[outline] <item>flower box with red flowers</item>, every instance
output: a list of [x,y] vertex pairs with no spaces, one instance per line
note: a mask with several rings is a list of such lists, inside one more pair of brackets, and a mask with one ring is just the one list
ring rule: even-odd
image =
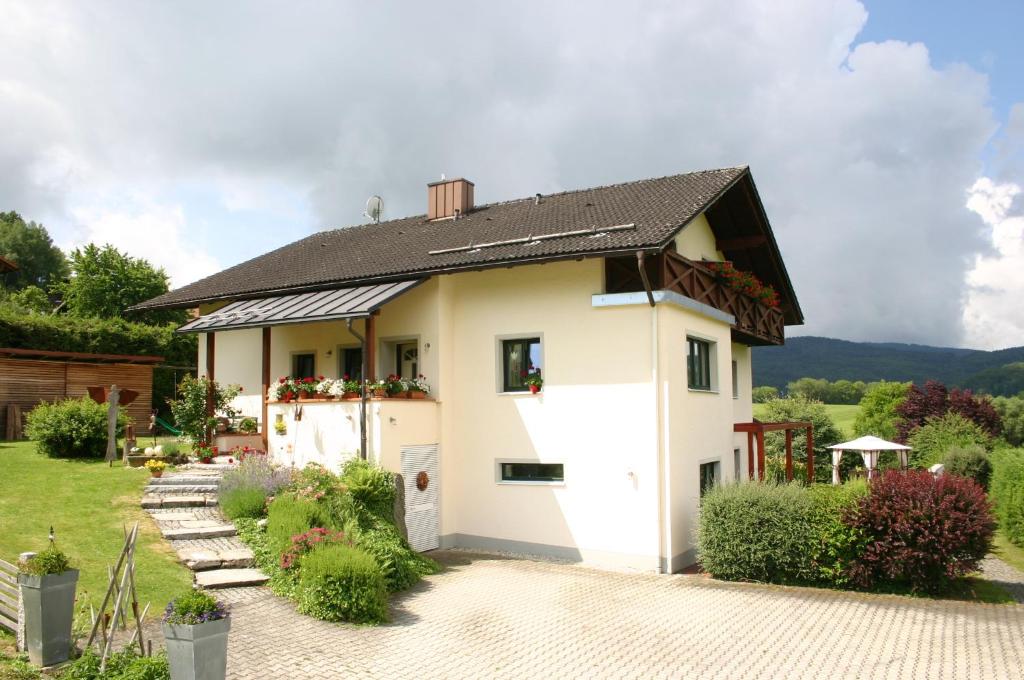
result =
[[764,284],[752,273],[735,269],[731,262],[708,262],[704,263],[716,276],[725,287],[744,294],[771,308],[777,308],[781,305],[778,294],[772,286]]

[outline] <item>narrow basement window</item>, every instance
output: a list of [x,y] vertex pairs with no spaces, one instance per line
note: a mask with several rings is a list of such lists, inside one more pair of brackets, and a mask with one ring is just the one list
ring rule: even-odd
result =
[[700,496],[702,496],[716,484],[720,478],[720,461],[712,462],[700,464],[699,472],[700,482]]
[[535,463],[499,461],[499,482],[540,483],[564,483],[564,463]]

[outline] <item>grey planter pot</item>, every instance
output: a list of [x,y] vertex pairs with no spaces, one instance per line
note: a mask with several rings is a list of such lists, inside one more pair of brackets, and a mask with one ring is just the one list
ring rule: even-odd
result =
[[72,628],[74,612],[75,589],[79,574],[78,570],[69,570],[59,574],[39,576],[21,573],[17,575],[24,604],[25,626],[25,642],[31,663],[40,666],[51,666],[68,660],[72,643]]
[[228,638],[231,618],[227,618],[194,625],[174,624],[163,623],[163,629],[170,668],[171,680],[224,680],[226,673]]

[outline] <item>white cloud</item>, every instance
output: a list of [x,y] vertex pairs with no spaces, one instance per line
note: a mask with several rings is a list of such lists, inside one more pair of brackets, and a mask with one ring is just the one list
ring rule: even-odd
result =
[[223,265],[203,248],[203,244],[191,242],[184,232],[185,216],[182,206],[149,203],[138,203],[114,208],[97,206],[74,208],[72,214],[78,225],[78,236],[63,246],[69,249],[89,243],[109,244],[132,256],[143,258],[165,270],[170,278],[172,287],[177,287],[211,274],[221,269]]
[[993,251],[989,254],[977,255],[966,279],[968,287],[963,319],[969,345],[992,349],[1020,345],[1024,334],[1024,308],[1018,302],[1024,298],[1024,216],[1012,212],[1015,199],[1022,194],[1022,187],[1013,183],[997,183],[988,178],[981,178],[970,189],[967,207],[981,217],[989,229]]
[[[132,219],[115,220],[104,207],[139,185],[159,206],[180,205],[188,219],[176,219],[185,260],[202,259],[204,237],[225,266],[240,252],[231,241],[261,251],[302,236],[309,222],[333,227],[359,222],[367,195],[383,194],[389,218],[424,212],[424,184],[444,173],[473,178],[479,200],[488,201],[711,167],[750,163],[808,319],[802,331],[864,339],[961,343],[965,277],[975,254],[987,248],[978,217],[964,206],[963,192],[977,180],[982,155],[995,129],[986,76],[961,65],[936,68],[925,45],[902,42],[855,43],[869,15],[857,1],[594,3],[581,13],[577,3],[541,2],[454,4],[316,3],[64,3],[28,0],[15,6],[17,21],[0,26],[0,178],[0,209],[18,209],[70,233],[81,216],[133,230]],[[316,218],[301,224],[302,209],[290,204],[271,225],[247,226],[242,222],[279,206],[278,195],[304,198]],[[217,212],[181,188],[197,185],[216,195]],[[145,208],[113,209],[113,215],[149,215]],[[61,40],[51,41],[39,26],[54,27]]]

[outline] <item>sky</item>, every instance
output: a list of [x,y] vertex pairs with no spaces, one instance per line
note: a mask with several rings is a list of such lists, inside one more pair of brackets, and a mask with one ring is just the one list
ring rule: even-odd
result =
[[322,229],[361,223],[367,196],[383,195],[386,219],[425,212],[425,184],[446,175],[472,178],[479,203],[715,167],[750,165],[808,322],[788,334],[990,348],[1024,345],[1024,47],[1016,34],[1024,23],[1024,3],[819,0],[708,2],[593,2],[584,13],[574,2],[459,3],[325,2],[67,2],[0,0],[0,206],[45,224],[61,248],[105,242],[164,267],[177,287]]

